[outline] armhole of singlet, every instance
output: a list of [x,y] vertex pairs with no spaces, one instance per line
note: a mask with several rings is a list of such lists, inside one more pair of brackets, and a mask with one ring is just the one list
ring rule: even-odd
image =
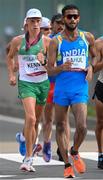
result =
[[85,32],[87,31],[83,31],[79,30],[79,34],[80,36],[84,41],[88,46],[89,44],[89,43],[85,35]]
[[18,50],[18,54],[20,52],[21,48],[23,45],[24,43],[25,45],[25,37],[23,36],[21,37],[21,41],[20,48]]

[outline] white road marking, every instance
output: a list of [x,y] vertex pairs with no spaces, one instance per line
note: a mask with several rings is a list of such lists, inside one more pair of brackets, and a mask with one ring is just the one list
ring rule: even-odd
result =
[[0,115],[0,121],[12,123],[19,124],[24,124],[24,120],[20,118],[12,117],[7,116],[3,115]]
[[0,178],[11,177],[15,176],[17,175],[0,175]]
[[[53,159],[49,162],[48,163],[44,161],[42,157],[36,156],[35,155],[33,164],[36,166],[40,166],[44,165],[42,166],[47,165],[63,165],[64,163],[60,161],[56,160],[53,160]],[[21,163],[23,159],[21,155],[18,153],[12,153],[8,154],[6,153],[4,154],[3,152],[1,155],[0,153],[0,158],[6,159],[12,161]],[[80,152],[80,154],[82,158],[92,160],[97,161],[98,153],[96,152]]]
[[[34,158],[33,164],[36,166],[40,166],[44,165],[42,166],[47,165],[63,165],[64,163],[57,160],[53,160],[53,159],[49,162],[48,163],[44,161],[42,157],[36,156]],[[23,157],[22,159],[22,155],[21,157],[19,153],[10,154],[4,153],[6,154],[0,154],[0,158],[1,158],[12,161],[22,163]]]
[[[44,177],[46,178],[38,178],[26,179],[21,179],[24,180],[54,180],[54,178],[48,178]],[[64,180],[64,178],[55,178],[55,180]],[[74,179],[81,179],[81,177],[75,177]],[[69,178],[69,180],[74,180],[72,179],[74,178]]]
[[96,152],[81,152],[80,154],[82,158],[96,161],[98,160],[98,153]]
[[[36,178],[32,179],[34,178],[30,179],[21,179],[24,180],[53,180],[54,178],[48,178],[44,177],[46,178]],[[57,180],[64,180],[64,178],[56,178],[54,179]]]
[[[13,117],[3,116],[5,115],[0,115],[0,121],[12,123],[19,124],[24,124],[24,119],[20,118]],[[91,130],[88,130],[87,133],[87,135],[94,136],[95,136],[95,132]],[[74,128],[73,128],[71,128],[71,132],[73,132],[74,134],[75,130]],[[52,128],[53,128],[54,131],[56,129],[54,124]]]

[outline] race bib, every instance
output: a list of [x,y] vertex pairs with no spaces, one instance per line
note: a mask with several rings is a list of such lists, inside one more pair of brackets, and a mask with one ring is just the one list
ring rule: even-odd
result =
[[85,69],[86,67],[86,57],[84,56],[65,56],[67,57],[63,57],[63,63],[68,62],[66,61],[70,61],[72,63],[71,68],[76,69]]
[[25,61],[25,68],[26,74],[32,74],[40,70],[40,68],[41,64],[37,61],[33,61],[31,62],[27,61],[26,63]]
[[24,56],[19,56],[19,61],[20,65],[21,73],[23,72],[25,74],[29,76],[33,76],[42,74],[47,72],[47,71],[43,65],[42,67],[42,65],[37,58],[37,56],[35,55],[22,55]]

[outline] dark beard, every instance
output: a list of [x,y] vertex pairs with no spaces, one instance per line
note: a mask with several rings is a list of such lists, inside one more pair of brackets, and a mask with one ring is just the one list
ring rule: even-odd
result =
[[77,28],[77,24],[75,27],[71,27],[66,24],[65,23],[65,28],[66,26],[67,30],[72,32]]

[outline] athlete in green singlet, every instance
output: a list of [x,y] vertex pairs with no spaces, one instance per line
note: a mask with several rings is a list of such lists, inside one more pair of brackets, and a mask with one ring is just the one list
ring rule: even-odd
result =
[[[18,57],[19,67],[18,88],[19,98],[21,99],[25,113],[25,118],[26,120],[24,130],[24,134],[26,142],[26,155],[24,159],[23,163],[20,167],[21,170],[26,171],[35,171],[34,167],[32,165],[32,153],[33,145],[35,142],[37,134],[36,135],[36,130],[38,123],[39,120],[42,114],[43,108],[46,101],[47,96],[49,88],[49,83],[48,78],[47,71],[44,65],[44,58],[45,57],[40,55],[41,51],[43,55],[47,54],[50,40],[49,38],[43,35],[41,35],[40,30],[40,25],[42,16],[40,11],[37,9],[31,9],[27,12],[26,16],[26,20],[28,32],[25,37],[20,36],[16,37],[14,37],[11,43],[11,47],[7,57],[9,77],[9,81],[10,85],[15,86],[16,84],[16,76],[12,65],[14,62],[14,58],[17,53]],[[39,61],[38,59],[39,56]]]

